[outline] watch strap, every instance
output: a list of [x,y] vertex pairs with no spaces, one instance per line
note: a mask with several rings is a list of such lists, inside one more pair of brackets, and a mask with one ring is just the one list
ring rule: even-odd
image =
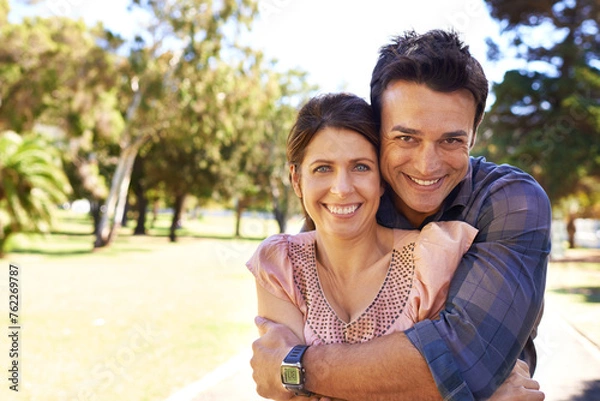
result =
[[308,347],[307,345],[295,345],[290,351],[284,359],[283,362],[289,364],[301,363],[302,356],[303,356]]

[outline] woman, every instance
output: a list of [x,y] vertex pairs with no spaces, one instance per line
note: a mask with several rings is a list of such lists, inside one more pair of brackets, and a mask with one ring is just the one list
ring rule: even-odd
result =
[[[363,342],[394,331],[405,330],[419,320],[436,318],[445,301],[450,280],[462,256],[468,249],[477,233],[476,229],[463,222],[430,223],[420,231],[390,229],[377,224],[375,216],[384,187],[378,169],[379,137],[374,125],[370,106],[360,98],[346,93],[314,97],[300,111],[297,120],[289,135],[287,152],[291,181],[296,195],[301,199],[309,227],[313,230],[294,235],[279,234],[265,240],[247,264],[257,281],[258,311],[259,315],[286,325],[308,345],[338,342]],[[508,380],[496,394],[505,394],[495,399],[511,399],[513,389]]]

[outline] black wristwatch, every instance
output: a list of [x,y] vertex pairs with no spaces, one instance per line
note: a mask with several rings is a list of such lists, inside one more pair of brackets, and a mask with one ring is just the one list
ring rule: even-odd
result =
[[309,397],[314,394],[304,388],[305,378],[305,370],[301,361],[304,354],[308,346],[304,345],[298,345],[293,347],[286,357],[284,359],[281,366],[281,378],[283,386],[288,390],[293,392],[297,396],[305,396]]

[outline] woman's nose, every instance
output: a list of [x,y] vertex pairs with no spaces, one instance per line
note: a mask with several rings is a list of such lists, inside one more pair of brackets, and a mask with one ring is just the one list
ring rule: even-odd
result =
[[344,171],[341,171],[336,173],[334,180],[330,189],[331,192],[341,197],[343,197],[351,193],[353,187],[352,185],[351,178],[348,172]]

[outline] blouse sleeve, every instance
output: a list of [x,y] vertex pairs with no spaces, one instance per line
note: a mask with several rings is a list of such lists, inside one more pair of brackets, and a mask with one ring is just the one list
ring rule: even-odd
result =
[[278,234],[265,239],[259,246],[251,258],[246,262],[246,266],[255,277],[258,284],[274,296],[292,303],[298,306],[298,296],[294,283],[293,274],[293,270],[290,259],[288,255],[288,244],[287,235],[283,234]]
[[445,304],[451,279],[461,259],[470,247],[478,232],[476,228],[464,222],[458,221],[449,221],[447,222],[436,222],[427,224],[421,231],[415,244],[414,256],[415,264],[415,279],[414,286],[416,295],[413,304],[413,318],[415,322],[427,319],[435,319]]

